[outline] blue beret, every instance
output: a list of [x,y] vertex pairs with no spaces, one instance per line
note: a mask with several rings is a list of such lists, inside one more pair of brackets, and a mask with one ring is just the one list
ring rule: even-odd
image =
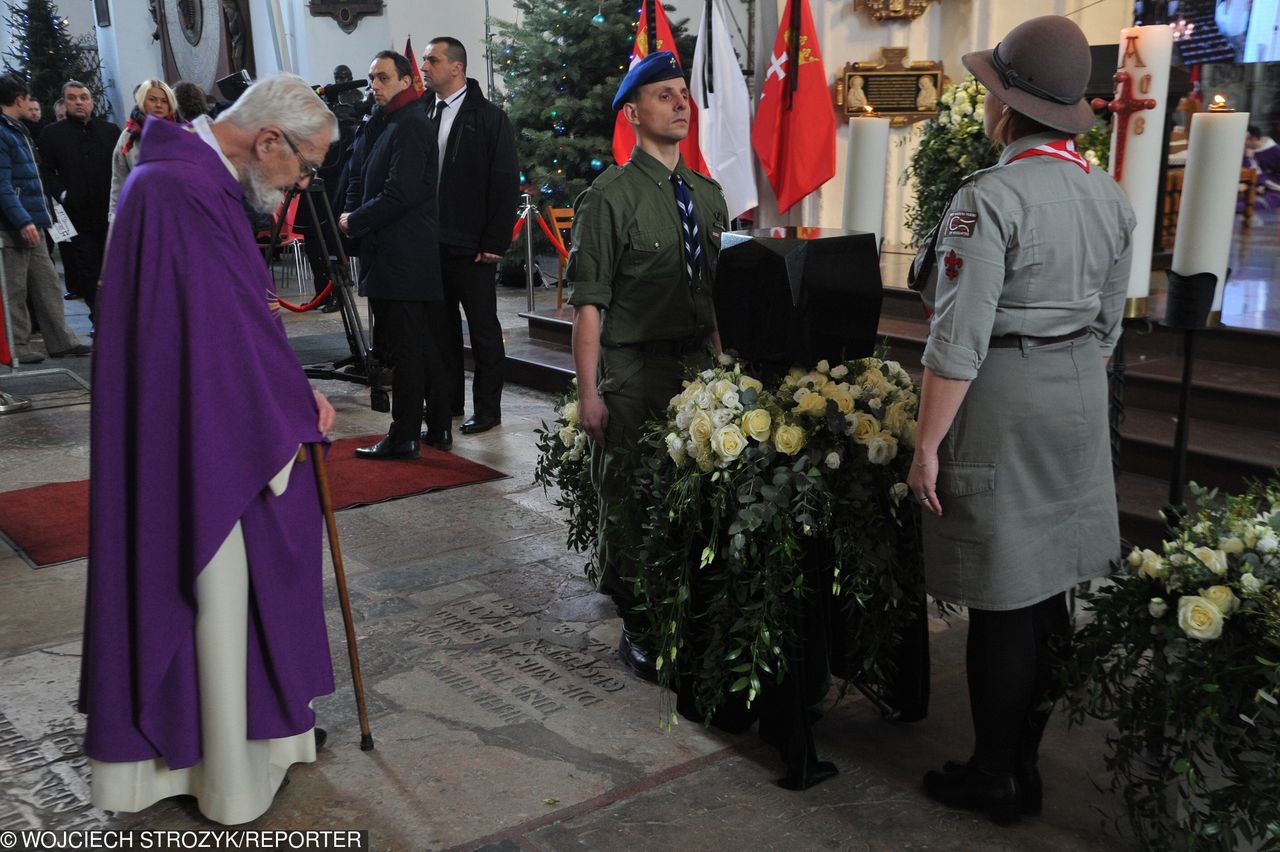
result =
[[683,77],[683,72],[674,54],[669,51],[658,51],[648,55],[633,65],[623,79],[612,102],[612,108],[616,111],[642,86],[655,82]]

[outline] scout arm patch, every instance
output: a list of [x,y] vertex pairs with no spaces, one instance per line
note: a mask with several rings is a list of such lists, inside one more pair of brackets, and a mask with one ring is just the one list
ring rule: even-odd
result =
[[941,236],[945,238],[954,236],[967,238],[972,236],[978,220],[978,213],[970,211],[950,211],[945,216]]

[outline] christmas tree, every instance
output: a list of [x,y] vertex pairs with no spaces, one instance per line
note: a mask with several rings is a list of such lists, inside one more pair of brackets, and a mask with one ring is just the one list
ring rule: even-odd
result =
[[85,83],[92,93],[100,113],[109,112],[110,106],[103,85],[96,45],[91,38],[78,39],[71,34],[66,19],[60,16],[52,0],[11,0],[7,5],[5,22],[10,31],[10,47],[5,56],[5,70],[17,72],[26,80],[33,96],[48,110],[61,95],[62,84],[73,78]]
[[[640,8],[637,0],[602,0],[596,4],[577,0],[554,2],[516,0],[518,22],[495,22],[498,35],[493,59],[504,93],[498,97],[517,131],[517,144],[525,189],[545,206],[568,206],[612,161],[611,147],[615,115],[610,103],[626,70]],[[687,32],[687,20],[671,21],[682,62],[688,67],[693,58],[694,38]]]

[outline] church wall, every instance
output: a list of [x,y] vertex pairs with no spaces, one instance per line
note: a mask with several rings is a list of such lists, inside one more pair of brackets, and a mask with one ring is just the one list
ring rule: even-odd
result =
[[152,38],[156,26],[145,2],[134,0],[109,0],[111,25],[107,27],[95,27],[104,80],[110,93],[113,108],[111,119],[122,125],[127,118],[133,105],[132,92],[136,84],[144,79],[163,76],[160,43]]

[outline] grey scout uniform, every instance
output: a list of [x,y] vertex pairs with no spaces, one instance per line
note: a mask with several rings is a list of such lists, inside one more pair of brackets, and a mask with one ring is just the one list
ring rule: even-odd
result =
[[643,423],[664,414],[671,398],[680,391],[687,366],[707,366],[708,337],[715,329],[711,284],[720,235],[729,221],[724,197],[717,183],[687,168],[682,159],[675,169],[691,191],[701,238],[703,266],[697,281],[689,283],[685,269],[682,228],[669,171],[658,160],[636,147],[628,164],[608,169],[577,200],[567,277],[571,287],[570,305],[597,305],[602,311],[599,389],[610,416],[606,428],[607,449],[592,447],[592,479],[601,498],[600,564],[605,567],[600,590],[625,599],[630,595],[617,585],[615,556],[606,547],[608,508],[625,494],[626,481],[618,475],[618,452],[638,441]]
[[[997,166],[976,175],[959,189],[941,223],[935,246],[936,291],[926,287],[925,300],[934,313],[922,363],[939,376],[973,382],[939,451],[938,487],[944,516],[924,515],[925,560],[929,592],[940,599],[981,609],[1008,610],[1034,604],[1085,580],[1105,575],[1119,552],[1118,519],[1110,460],[1104,358],[1110,355],[1120,335],[1135,219],[1127,197],[1109,174],[1048,156],[1035,156],[1009,163],[1015,155],[1063,136],[1048,134],[1025,137],[1007,146]],[[1076,339],[1048,341],[1085,331]]]

